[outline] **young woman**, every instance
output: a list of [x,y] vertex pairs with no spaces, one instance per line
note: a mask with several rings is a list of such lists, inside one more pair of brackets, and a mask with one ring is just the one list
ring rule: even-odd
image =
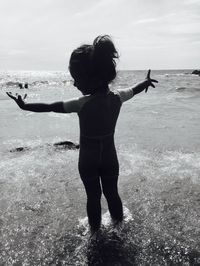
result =
[[92,234],[100,228],[101,220],[101,199],[102,191],[107,201],[110,214],[115,225],[123,220],[123,209],[121,200],[118,191],[118,186],[119,166],[114,141],[114,132],[120,109],[123,103],[144,90],[147,92],[149,86],[155,87],[153,83],[158,82],[150,77],[150,69],[148,72],[146,79],[135,86],[127,89],[112,91],[109,88],[109,84],[116,78],[116,64],[115,59],[119,57],[112,40],[107,34],[103,36],[98,36],[94,41],[92,45],[83,45],[79,47],[72,52],[69,64],[69,69],[74,81],[74,85],[83,95],[82,97],[63,102],[55,102],[50,104],[40,103],[25,103],[21,96],[13,96],[11,92],[7,93],[9,97],[13,99],[21,109],[36,112],[51,112],[70,113],[74,112],[78,114],[80,127],[80,149],[78,166],[80,175],[86,191],[87,197],[87,211],[90,228]]

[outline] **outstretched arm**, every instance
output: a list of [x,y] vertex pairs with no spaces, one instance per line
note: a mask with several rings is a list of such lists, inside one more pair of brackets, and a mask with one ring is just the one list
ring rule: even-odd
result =
[[133,87],[131,89],[131,87],[126,89],[122,89],[118,90],[122,103],[130,99],[135,95],[145,90],[146,93],[148,91],[148,86],[155,87],[154,83],[158,83],[158,81],[150,78],[150,76],[151,70],[149,70],[146,77],[144,81],[139,83]]
[[146,92],[147,92],[149,87],[150,86],[154,88],[155,88],[155,87],[154,83],[158,83],[158,81],[154,79],[151,79],[150,76],[151,70],[149,70],[147,74],[146,79],[142,82],[138,83],[137,85],[132,88],[133,94],[134,95],[139,93],[143,91],[144,89],[145,91]]
[[27,95],[26,93],[24,97],[23,96],[23,100],[21,96],[21,95],[16,94],[16,96],[12,96],[14,95],[10,92],[7,92],[7,95],[16,102],[19,107],[24,110],[35,112],[49,112],[53,111],[54,112],[65,113],[65,111],[63,106],[63,102],[55,102],[50,104],[42,103],[25,103],[25,101],[24,101]]

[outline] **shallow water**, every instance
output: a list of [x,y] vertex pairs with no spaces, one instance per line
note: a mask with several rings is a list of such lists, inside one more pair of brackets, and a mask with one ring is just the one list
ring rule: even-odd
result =
[[[87,226],[83,221],[86,215],[85,208],[86,197],[77,169],[78,149],[70,150],[53,146],[55,142],[69,140],[78,143],[79,129],[77,115],[47,114],[38,114],[21,110],[5,95],[5,91],[10,90],[14,92],[28,92],[28,102],[61,100],[79,96],[78,92],[73,89],[68,76],[63,73],[30,72],[22,73],[1,73],[0,106],[1,111],[0,152],[1,159],[0,164],[0,265],[160,265],[200,265],[200,212],[199,208],[200,198],[200,142],[199,138],[200,126],[200,104],[199,77],[187,74],[187,70],[178,71],[156,71],[151,74],[159,80],[159,85],[147,93],[141,94],[123,105],[116,130],[116,143],[120,164],[120,172],[119,189],[124,205],[132,215],[132,219],[127,219],[121,229],[117,231],[109,224],[103,227],[96,241],[89,241]],[[111,86],[114,88],[121,88],[129,86],[145,76],[143,71],[119,72],[117,81]],[[19,90],[13,83],[30,81],[29,90]],[[104,218],[108,216],[106,203],[103,197],[102,203]],[[27,147],[21,151],[13,151],[18,147]],[[13,82],[11,87],[8,82]]]

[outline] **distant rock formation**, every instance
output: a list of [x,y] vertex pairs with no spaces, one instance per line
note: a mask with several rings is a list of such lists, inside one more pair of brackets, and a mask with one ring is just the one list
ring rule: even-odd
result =
[[192,74],[199,75],[200,77],[200,70],[194,70],[192,73]]
[[28,83],[26,83],[23,85],[22,83],[18,83],[19,88],[22,89],[28,89]]
[[12,152],[19,152],[29,150],[31,149],[27,147],[16,147],[18,148],[14,148],[9,151]]

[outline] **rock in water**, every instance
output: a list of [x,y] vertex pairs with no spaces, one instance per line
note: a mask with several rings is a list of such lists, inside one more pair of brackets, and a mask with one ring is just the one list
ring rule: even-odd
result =
[[79,144],[76,144],[70,141],[63,141],[55,143],[54,142],[54,146],[58,147],[62,147],[66,149],[79,149]]
[[192,74],[199,75],[200,75],[200,70],[194,70],[192,73]]
[[18,148],[14,148],[9,151],[11,152],[19,152],[28,150],[31,148],[25,147],[16,147]]
[[[72,141],[62,141],[60,142],[54,143],[53,146],[60,149],[64,149],[68,150],[75,149],[79,149],[79,144],[71,142]],[[9,151],[12,152],[19,152],[26,151],[34,148],[24,146],[24,147],[22,146],[20,147],[14,148]],[[52,144],[45,144],[44,147],[45,145],[52,146]],[[40,148],[43,146],[39,146]]]

